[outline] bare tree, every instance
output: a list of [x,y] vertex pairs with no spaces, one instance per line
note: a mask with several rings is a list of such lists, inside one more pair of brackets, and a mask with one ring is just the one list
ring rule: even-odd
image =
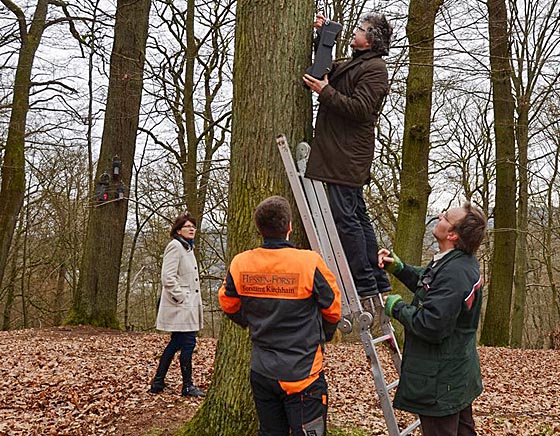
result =
[[394,244],[395,251],[410,263],[419,264],[421,259],[425,222],[430,186],[428,180],[428,160],[430,148],[430,135],[434,65],[434,29],[436,17],[443,0],[421,1],[411,0],[409,7],[407,27],[407,36],[409,44],[409,68],[406,89],[406,102],[402,156],[402,164],[400,174],[400,190],[397,228]]
[[550,68],[558,59],[558,47],[560,47],[560,25],[559,4],[557,0],[546,2],[509,2],[512,13],[512,37],[513,41],[512,74],[515,94],[516,126],[515,132],[518,154],[517,236],[514,280],[515,288],[511,327],[511,346],[521,347],[525,314],[525,306],[527,282],[527,274],[529,267],[528,254],[529,174],[530,132],[534,129],[535,119],[540,116],[543,107],[548,101],[560,78],[560,72],[554,68]]
[[[10,106],[11,112],[1,171],[0,208],[0,283],[2,280],[18,215],[23,204],[25,188],[25,145],[26,123],[30,105],[31,75],[36,53],[42,38],[44,30],[51,25],[70,18],[65,2],[58,0],[38,0],[31,21],[27,19],[23,10],[15,3],[10,0],[1,0],[3,5],[12,12],[16,19],[18,24],[20,47],[14,82],[12,101]],[[48,21],[47,16],[49,5],[60,6],[65,14],[65,18],[58,18]],[[70,20],[71,29],[75,32],[72,21]]]
[[511,308],[514,265],[514,257],[516,242],[516,186],[514,120],[514,104],[511,81],[511,56],[507,10],[505,0],[487,0],[491,74],[493,95],[494,126],[496,150],[496,189],[494,215],[494,248],[488,302],[480,341],[487,345],[504,346],[509,344],[510,324],[510,311],[503,308]]
[[111,68],[103,135],[96,179],[102,184],[108,201],[101,195],[100,202],[91,209],[86,237],[78,290],[68,322],[88,324],[110,327],[118,327],[117,312],[117,296],[124,234],[128,208],[128,203],[124,195],[123,188],[130,186],[131,176],[135,150],[143,80],[143,72],[150,5],[150,0],[118,0],[117,5],[115,27],[115,36],[111,60]]
[[[141,128],[154,143],[172,156],[174,166],[182,176],[183,184],[180,194],[182,202],[199,221],[201,227],[207,195],[207,187],[213,172],[220,168],[220,164],[214,161],[214,155],[225,145],[228,138],[231,119],[230,101],[224,94],[230,86],[230,67],[232,39],[233,2],[197,3],[193,0],[188,0],[183,3],[155,2],[155,11],[159,19],[154,25],[159,29],[149,40],[149,48],[152,54],[148,61],[149,79],[152,86],[147,87],[151,107],[150,124],[170,126],[176,134],[170,135],[161,129]],[[165,28],[165,38],[159,38]],[[199,30],[197,36],[195,28]]]
[[[252,213],[257,203],[270,194],[288,195],[289,189],[275,141],[276,134],[285,133],[293,144],[305,137],[310,127],[310,97],[301,84],[301,78],[307,65],[311,48],[309,43],[313,13],[313,1],[285,3],[280,9],[274,1],[258,2],[242,1],[237,3],[235,47],[233,103],[233,122],[228,217],[227,253],[229,260],[238,252],[257,246],[261,240],[253,224]],[[221,327],[213,380],[206,399],[198,413],[183,430],[181,434],[234,436],[253,435],[256,430],[256,419],[248,381],[250,346],[248,334],[224,317]],[[268,37],[262,35],[262,25],[267,22]]]

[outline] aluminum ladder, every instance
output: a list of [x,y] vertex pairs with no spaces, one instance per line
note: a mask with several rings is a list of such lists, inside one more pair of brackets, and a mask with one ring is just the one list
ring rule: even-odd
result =
[[[337,327],[344,333],[349,333],[352,329],[352,321],[357,319],[360,331],[359,335],[371,368],[377,393],[386,423],[389,436],[407,436],[420,426],[420,420],[416,421],[403,430],[399,428],[389,391],[398,386],[398,380],[387,384],[376,347],[377,343],[385,343],[389,345],[392,361],[400,377],[401,355],[390,320],[385,314],[383,300],[381,294],[363,299],[359,299],[330,209],[326,193],[322,182],[304,177],[310,146],[306,143],[299,143],[295,150],[297,166],[294,162],[290,148],[284,135],[279,135],[276,140],[305,230],[312,249],[321,254],[330,270],[334,273],[342,295],[342,318]],[[378,317],[381,332],[381,336],[374,338],[370,330],[374,320],[374,314]],[[370,309],[365,311],[364,306]]]

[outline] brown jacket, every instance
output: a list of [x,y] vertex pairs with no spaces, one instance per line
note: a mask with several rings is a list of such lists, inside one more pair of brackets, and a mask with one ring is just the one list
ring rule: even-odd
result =
[[367,52],[336,67],[329,77],[329,83],[318,96],[320,104],[316,122],[315,135],[307,165],[306,177],[340,185],[360,187],[368,182],[374,149],[374,129],[382,102],[388,91],[388,75],[385,62],[379,53]]

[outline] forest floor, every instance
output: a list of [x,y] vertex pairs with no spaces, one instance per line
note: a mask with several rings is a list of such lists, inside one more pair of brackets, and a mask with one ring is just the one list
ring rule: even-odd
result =
[[[168,339],[167,335],[130,333],[84,327],[63,327],[5,332],[0,332],[0,435],[74,435],[79,436],[104,435],[127,436],[149,435],[168,436],[195,413],[203,400],[180,397],[181,378],[178,364],[173,363],[167,379],[169,387],[160,395],[147,393],[160,354]],[[502,348],[480,347],[484,392],[474,403],[475,419],[479,435],[560,435],[560,350],[517,350]],[[327,376],[329,384],[329,425],[336,435],[354,435],[365,436],[386,434],[385,425],[373,385],[373,380],[362,347],[358,344],[327,345]],[[203,390],[208,389],[212,374],[216,340],[199,338],[194,357],[195,384]],[[409,424],[412,417],[398,413],[402,424]],[[385,368],[389,368],[386,353],[382,352]],[[387,374],[390,381],[395,374]]]

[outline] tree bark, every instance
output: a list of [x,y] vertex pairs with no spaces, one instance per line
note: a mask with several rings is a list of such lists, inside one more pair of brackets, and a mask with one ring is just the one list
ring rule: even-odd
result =
[[119,200],[117,190],[121,180],[127,190],[130,184],[136,141],[143,80],[143,73],[150,4],[150,0],[118,0],[116,9],[115,36],[110,65],[109,87],[101,148],[96,175],[97,181],[104,172],[112,174],[112,161],[114,156],[118,155],[122,162],[120,177],[112,180],[109,186],[109,201],[96,203],[90,213],[78,288],[72,310],[67,322],[73,324],[86,324],[115,328],[119,326],[117,318],[117,297],[121,259],[128,205],[126,198]]
[[528,188],[528,114],[529,106],[523,97],[518,104],[518,116],[516,134],[518,149],[518,157],[519,163],[518,170],[519,178],[517,214],[517,221],[518,229],[516,245],[515,262],[515,270],[514,283],[515,287],[511,326],[511,334],[510,343],[512,347],[522,348],[523,340],[523,331],[525,316],[525,310],[528,264],[528,247],[527,243],[528,231],[528,201],[529,197]]
[[489,29],[491,80],[493,91],[494,126],[496,146],[496,189],[494,215],[494,249],[491,264],[492,269],[485,318],[481,338],[483,344],[491,346],[509,346],[510,324],[510,310],[512,298],[512,292],[516,243],[516,187],[514,123],[514,103],[511,82],[511,55],[509,39],[509,29],[506,4],[504,0],[487,0]]
[[[309,92],[303,88],[301,78],[310,58],[314,1],[297,2],[266,0],[259,2],[242,0],[237,3],[234,69],[233,113],[228,220],[228,259],[243,250],[254,248],[261,244],[252,218],[253,210],[260,201],[272,194],[289,195],[289,185],[275,141],[276,135],[284,133],[292,145],[309,135],[311,116]],[[185,435],[253,436],[256,432],[257,424],[249,381],[250,342],[247,333],[224,318],[221,327],[213,380],[206,399],[196,416],[179,433]]]
[[63,319],[62,315],[64,306],[64,290],[66,282],[66,276],[68,271],[65,263],[64,262],[60,264],[58,270],[58,274],[56,287],[55,291],[53,309],[54,309],[53,324],[54,326],[58,326],[62,323]]
[[49,0],[38,0],[29,30],[23,11],[16,5],[9,0],[2,0],[3,4],[14,13],[19,23],[21,44],[15,76],[13,98],[10,119],[4,153],[4,158],[1,170],[0,207],[0,284],[2,281],[6,266],[17,219],[23,204],[26,183],[25,178],[25,136],[27,115],[29,110],[29,101],[31,82],[31,74],[36,52],[41,40],[45,26]]
[[[409,43],[409,56],[410,62],[407,80],[405,117],[402,158],[400,177],[401,188],[399,202],[397,227],[394,245],[395,252],[407,262],[418,265],[421,260],[428,200],[431,189],[428,182],[428,160],[430,148],[430,135],[434,62],[434,28],[436,15],[443,2],[442,0],[411,0],[409,7],[409,15],[406,29]],[[395,282],[397,289],[405,289],[399,285]]]

